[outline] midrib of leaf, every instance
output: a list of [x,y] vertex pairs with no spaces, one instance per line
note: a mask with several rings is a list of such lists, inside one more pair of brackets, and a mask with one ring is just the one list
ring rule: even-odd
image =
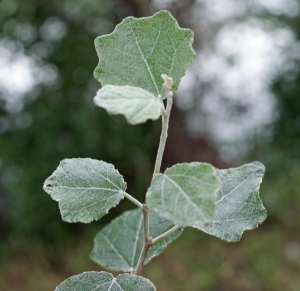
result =
[[119,195],[119,193],[115,194],[107,198],[103,199],[99,201],[97,201],[91,204],[86,205],[76,210],[71,210],[76,213],[88,207],[90,207],[97,204],[102,202],[106,200],[106,202],[104,206],[103,205],[102,209],[105,208],[106,205],[108,201],[109,200],[113,197]]
[[[76,183],[72,181],[71,177],[69,177],[68,173],[67,173],[65,168],[62,167],[62,169],[65,173],[65,177],[73,184],[75,189],[89,189],[102,190],[117,191],[121,190],[119,186],[118,186],[113,182],[109,179],[96,171],[94,166],[92,162],[90,162],[90,166],[91,165],[93,169],[92,172],[98,176],[106,180],[112,185],[118,189],[118,190],[113,189],[109,189],[93,187],[87,188],[89,187],[79,187]],[[60,186],[55,186],[57,187],[64,188],[68,188],[72,189],[74,188],[66,186],[58,185]],[[91,185],[89,180],[82,178],[82,179],[86,181]],[[108,177],[108,170],[106,170],[106,174]]]
[[73,187],[66,186],[58,185],[60,186],[56,186],[56,188],[71,189],[85,190],[82,194],[86,191],[91,190],[106,190],[116,192],[120,192],[121,189],[113,189],[98,187],[77,187],[79,186]]
[[[171,74],[171,72],[173,68],[175,57],[176,53],[176,49],[174,47],[172,38],[170,38],[170,43],[171,41],[172,48],[174,52],[172,58],[171,66],[170,67],[169,71],[167,75],[170,77],[172,77]],[[169,25],[167,30],[166,34],[169,30]],[[162,92],[165,88],[162,88],[161,91]]]
[[106,291],[110,291],[111,289],[111,288],[116,280],[116,279],[115,277],[112,281],[110,286],[108,290]]
[[[103,199],[99,201],[97,201],[97,203],[100,202],[110,199],[110,198],[115,196],[122,193],[121,192],[125,193],[123,192],[125,191],[112,189],[110,190],[109,188],[108,191],[118,192],[118,193]],[[75,196],[71,199],[67,202],[69,203],[72,203],[73,202],[79,198],[79,196],[77,196],[79,195]],[[78,193],[81,195],[82,195],[86,192],[90,190],[91,190],[91,189],[92,188],[82,188],[85,189],[82,193]],[[97,189],[92,189],[92,190],[101,190],[101,188],[95,188]],[[69,189],[77,189],[72,187]],[[69,196],[69,194],[64,195],[67,196]]]
[[[171,77],[172,77],[171,74],[171,70],[172,72],[173,68],[175,57],[179,47],[180,47],[187,37],[185,37],[177,47],[176,49],[173,44],[172,38],[170,38],[170,43],[171,41],[172,48],[174,52],[172,56],[172,60],[170,68],[167,75]],[[161,94],[163,90],[165,90],[164,86],[161,90]],[[179,28],[180,28],[178,24],[177,22],[178,29]],[[169,26],[168,29],[166,32],[167,33],[169,29]]]
[[134,261],[136,254],[136,249],[138,241],[139,235],[139,233],[142,227],[142,224],[143,220],[141,216],[141,220],[140,218],[138,229],[136,233],[134,248],[132,258],[131,268],[134,269]]
[[107,235],[103,235],[102,233],[102,235],[108,243],[114,250],[122,260],[126,263],[128,267],[130,267],[130,263],[128,262],[127,261],[124,256],[120,253],[116,247],[112,244]]
[[[252,173],[248,176],[238,185],[232,190],[228,193],[220,198],[216,203],[216,204],[222,201],[226,198],[231,194],[233,193],[245,183],[254,173],[256,169],[254,169]],[[224,184],[224,181],[223,182]]]
[[[137,37],[134,32],[133,29],[131,22],[129,22],[130,24],[131,30],[133,35],[135,39],[135,42],[137,46],[143,60],[146,65],[146,66],[151,78],[156,90],[158,96],[156,97],[160,97],[160,94],[156,83],[154,79],[153,75],[146,59],[144,56],[144,55],[140,47]],[[154,48],[153,49],[154,51]]]
[[[180,186],[174,181],[166,175],[164,175],[177,189],[178,187],[178,189],[186,198],[190,203],[196,210],[199,215],[203,218],[204,221],[205,219],[205,218],[202,211],[201,210],[200,212],[198,207],[190,198]],[[177,206],[177,202],[179,195],[177,195],[176,200],[175,206]],[[175,207],[174,208],[175,210]]]
[[120,189],[115,183],[108,178],[108,171],[106,168],[106,177],[96,171],[93,163],[91,161],[90,164],[91,164],[93,169],[92,172],[106,180],[118,189]]

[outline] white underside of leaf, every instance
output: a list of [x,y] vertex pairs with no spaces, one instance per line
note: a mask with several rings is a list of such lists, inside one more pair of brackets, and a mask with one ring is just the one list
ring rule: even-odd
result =
[[137,87],[129,86],[122,86],[106,85],[98,91],[94,99],[95,104],[100,107],[104,108],[111,114],[120,114],[124,115],[127,121],[131,124],[136,124],[145,122],[148,119],[156,120],[160,116],[161,112],[161,104],[159,99],[152,94],[143,89]]

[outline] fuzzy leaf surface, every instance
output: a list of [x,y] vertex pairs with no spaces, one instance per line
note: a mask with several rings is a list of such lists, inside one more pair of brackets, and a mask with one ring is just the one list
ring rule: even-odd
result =
[[137,124],[142,123],[149,119],[155,120],[158,119],[161,113],[161,106],[160,99],[156,97],[152,94],[145,90],[141,88],[129,86],[122,86],[106,85],[100,89],[94,99],[94,103],[98,106],[104,108],[111,114],[120,114],[124,115],[129,124]]
[[162,86],[163,82],[161,75],[166,74],[174,79],[172,91],[176,91],[180,81],[184,75],[187,68],[195,58],[195,53],[192,48],[192,45],[194,36],[192,31],[188,29],[183,29],[179,27],[177,22],[168,11],[160,11],[151,17],[139,18],[129,17],[123,20],[115,29],[111,34],[98,37],[95,41],[95,46],[99,59],[99,63],[94,72],[94,76],[103,86],[108,84],[121,86],[128,85],[142,88],[158,97],[166,98],[165,90]]
[[188,163],[178,164],[167,169],[164,174],[157,174],[153,179],[146,195],[146,200],[150,209],[156,212],[160,215],[167,218],[175,224],[184,227],[198,225],[202,225],[213,221],[215,213],[215,204],[218,192],[221,187],[221,180],[215,175],[216,169],[209,164],[203,163],[194,162]]
[[[135,270],[143,245],[144,234],[143,231],[143,215],[141,209],[136,209],[134,210],[126,211],[106,226],[95,236],[94,243],[94,248],[91,254],[91,259],[102,266],[111,270],[129,272]],[[155,213],[151,211],[149,229],[151,238],[154,238],[162,234],[174,226],[169,220],[159,216]],[[153,245],[150,249],[145,260],[145,265],[154,257],[161,253],[167,246],[169,244],[180,236],[183,230],[180,229]]]
[[61,161],[58,167],[48,179],[44,183],[43,189],[49,194],[53,200],[58,201],[62,219],[67,222],[79,222],[88,223],[94,220],[98,220],[108,212],[113,207],[117,205],[124,196],[124,192],[126,188],[126,184],[123,179],[122,175],[112,165],[105,162],[87,158],[79,158],[75,159],[66,159]]
[[216,203],[216,215],[213,223],[204,226],[202,225],[195,225],[195,227],[200,229],[207,233],[229,242],[234,242],[239,241],[244,231],[252,229],[256,227],[264,221],[267,215],[266,211],[259,196],[259,189],[265,170],[264,165],[258,162],[254,162],[237,168],[233,168],[225,170],[217,170],[217,175],[222,181],[222,187],[218,194],[218,199]]
[[131,275],[127,274],[122,274],[114,278],[112,274],[105,272],[85,272],[79,275],[73,276],[67,279],[58,286],[54,291],[156,291],[155,286],[147,279],[140,276]]

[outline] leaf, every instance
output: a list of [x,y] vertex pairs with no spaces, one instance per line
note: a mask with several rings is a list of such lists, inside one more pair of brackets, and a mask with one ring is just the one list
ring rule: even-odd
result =
[[143,89],[137,87],[127,86],[122,86],[106,85],[98,91],[96,96],[94,99],[94,103],[100,107],[105,108],[109,113],[114,114],[123,114],[128,122],[128,123],[133,124],[143,123],[148,119],[156,120],[160,116],[161,112],[161,104],[159,99],[152,94]]
[[165,89],[162,87],[163,81],[160,75],[165,74],[173,78],[173,92],[177,89],[181,79],[184,75],[187,68],[195,58],[195,53],[192,48],[193,36],[193,32],[188,29],[183,29],[179,27],[177,22],[168,11],[160,11],[151,17],[141,18],[128,17],[119,24],[111,34],[98,37],[95,41],[96,50],[99,58],[99,63],[94,73],[95,77],[103,86],[107,84],[124,86],[128,85],[142,88],[156,96],[166,98]]
[[55,291],[156,291],[155,286],[147,279],[140,276],[131,275],[127,274],[122,274],[114,278],[112,274],[105,272],[85,272],[79,275],[73,276],[67,279],[56,288]]
[[200,229],[207,233],[215,236],[229,242],[234,242],[239,241],[244,231],[252,229],[256,227],[266,219],[266,211],[262,204],[258,191],[266,168],[260,162],[255,162],[253,163],[244,165],[240,167],[226,170],[217,170],[217,175],[222,181],[223,185],[218,194],[218,199],[216,203],[216,216],[213,223],[204,226],[202,225],[195,225],[195,227]]
[[63,220],[67,222],[80,222],[87,223],[94,220],[98,220],[108,212],[113,207],[117,205],[124,196],[124,192],[126,188],[126,184],[118,171],[112,165],[105,162],[86,158],[78,158],[76,159],[66,159],[62,161],[54,172],[45,182],[43,188],[50,195],[52,199],[59,202],[59,206]]
[[170,220],[175,224],[183,227],[190,226],[197,224],[201,225],[213,221],[215,210],[215,204],[217,193],[221,186],[220,179],[216,177],[215,170],[211,165],[203,163],[193,162],[188,164],[187,163],[179,164],[167,169],[164,174],[159,174],[154,177],[148,190],[146,196],[147,203],[150,209],[156,212],[160,215]]
[[[136,269],[137,263],[142,249],[144,236],[143,229],[143,215],[141,209],[136,209],[125,212],[114,220],[100,231],[95,237],[94,242],[94,248],[91,254],[91,259],[95,262],[108,269],[118,271],[130,272]],[[170,221],[157,215],[153,211],[150,214],[150,235],[154,238],[162,234],[174,226]],[[151,259],[161,253],[167,246],[169,244],[180,236],[183,230],[180,229],[153,245],[150,249],[148,253],[144,264],[148,263]]]

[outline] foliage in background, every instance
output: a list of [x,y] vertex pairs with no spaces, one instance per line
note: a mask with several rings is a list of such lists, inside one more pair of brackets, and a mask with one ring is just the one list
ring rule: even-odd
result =
[[[124,123],[120,117],[112,118],[109,123],[107,113],[97,111],[91,101],[98,86],[92,75],[97,59],[93,43],[99,32],[107,32],[113,25],[113,21],[119,19],[112,2],[101,1],[85,3],[68,1],[47,2],[23,1],[2,1],[1,6],[1,24],[3,31],[1,36],[3,45],[12,46],[13,53],[17,54],[19,50],[32,57],[42,68],[50,64],[57,76],[51,84],[39,84],[35,92],[29,92],[25,97],[24,108],[7,110],[5,102],[2,98],[1,117],[2,132],[0,141],[1,155],[1,199],[0,213],[2,237],[12,233],[16,236],[35,237],[46,242],[67,240],[71,230],[80,231],[81,226],[69,226],[60,222],[59,212],[36,184],[43,182],[45,176],[49,175],[60,160],[67,157],[83,157],[87,156],[113,162],[123,172],[133,191],[139,194],[144,182],[150,179],[150,165],[149,156],[155,149],[156,126],[151,123],[132,128]],[[61,38],[50,37],[53,34],[57,35],[56,26],[65,28],[66,32]],[[146,173],[137,183],[131,183],[135,178],[135,173]],[[28,33],[31,38],[22,41],[28,25],[31,29]],[[133,12],[128,5],[128,12]],[[37,95],[32,101],[32,94]]]
[[[124,175],[130,191],[139,194],[150,181],[152,165],[159,128],[152,122],[132,127],[126,124],[123,118],[115,117],[108,122],[108,115],[91,106],[91,100],[98,87],[90,73],[93,69],[97,58],[92,42],[97,35],[111,32],[115,24],[128,15],[147,16],[155,3],[161,7],[164,2],[183,27],[193,27],[196,19],[204,22],[195,29],[197,50],[203,49],[203,38],[213,41],[217,31],[227,23],[239,23],[248,18],[255,23],[258,16],[268,27],[291,28],[299,41],[300,18],[294,5],[286,5],[286,10],[293,9],[294,13],[290,16],[277,11],[265,10],[258,5],[237,18],[230,7],[225,7],[213,20],[213,31],[207,17],[207,7],[217,7],[216,3],[201,1],[122,1],[27,1],[3,0],[0,8],[1,45],[14,53],[14,60],[23,49],[25,54],[38,60],[41,65],[51,65],[47,80],[36,85],[34,92],[27,93],[25,107],[16,113],[5,110],[3,97],[10,98],[1,86],[0,133],[0,157],[1,161],[0,206],[1,267],[0,286],[5,290],[15,291],[51,290],[66,277],[91,269],[102,270],[87,259],[92,245],[85,241],[73,242],[84,233],[90,241],[97,228],[88,226],[70,225],[62,222],[55,202],[48,198],[40,188],[45,176],[49,175],[61,159],[67,157],[88,156],[113,162]],[[186,290],[194,291],[198,287],[204,290],[298,290],[300,265],[299,208],[299,143],[300,131],[298,126],[300,82],[298,62],[293,62],[294,70],[278,78],[273,87],[279,104],[279,115],[273,132],[273,124],[267,132],[271,134],[267,143],[258,137],[255,141],[257,150],[248,153],[244,160],[263,160],[268,170],[262,187],[263,199],[270,217],[259,230],[245,236],[239,244],[227,245],[205,235],[184,234],[177,243],[145,269],[145,275],[157,283],[159,290],[181,290],[186,279],[190,282]],[[169,138],[172,143],[167,145],[165,165],[180,161],[178,152],[195,160],[204,160],[220,165],[215,151],[206,151],[210,144],[171,129]],[[185,115],[187,120],[205,110],[199,104],[202,94],[214,84],[215,80],[185,94],[186,98],[196,96],[192,106],[184,115],[174,112],[172,123],[181,124],[178,117]],[[180,252],[182,248],[195,248],[195,255],[183,257],[164,272],[169,259]],[[57,19],[60,27],[66,27],[63,38],[55,40],[47,35],[47,27],[57,26]],[[115,215],[131,206],[122,202],[118,210],[112,210]],[[53,66],[58,74],[57,83],[51,85]],[[172,144],[178,145],[183,138],[185,142],[178,151]],[[54,242],[61,241],[61,247],[48,246]],[[98,224],[106,223],[111,217],[104,217]],[[238,10],[245,4],[240,3],[234,7]],[[260,1],[271,6],[276,2]],[[134,182],[134,174],[141,174],[139,178]],[[14,40],[13,45],[2,40]],[[285,49],[285,56],[293,53]],[[200,8],[203,13],[196,16]],[[226,101],[223,107],[231,103]],[[236,108],[244,112],[245,108]],[[82,50],[88,51],[83,56]],[[51,142],[47,143],[50,135]]]

